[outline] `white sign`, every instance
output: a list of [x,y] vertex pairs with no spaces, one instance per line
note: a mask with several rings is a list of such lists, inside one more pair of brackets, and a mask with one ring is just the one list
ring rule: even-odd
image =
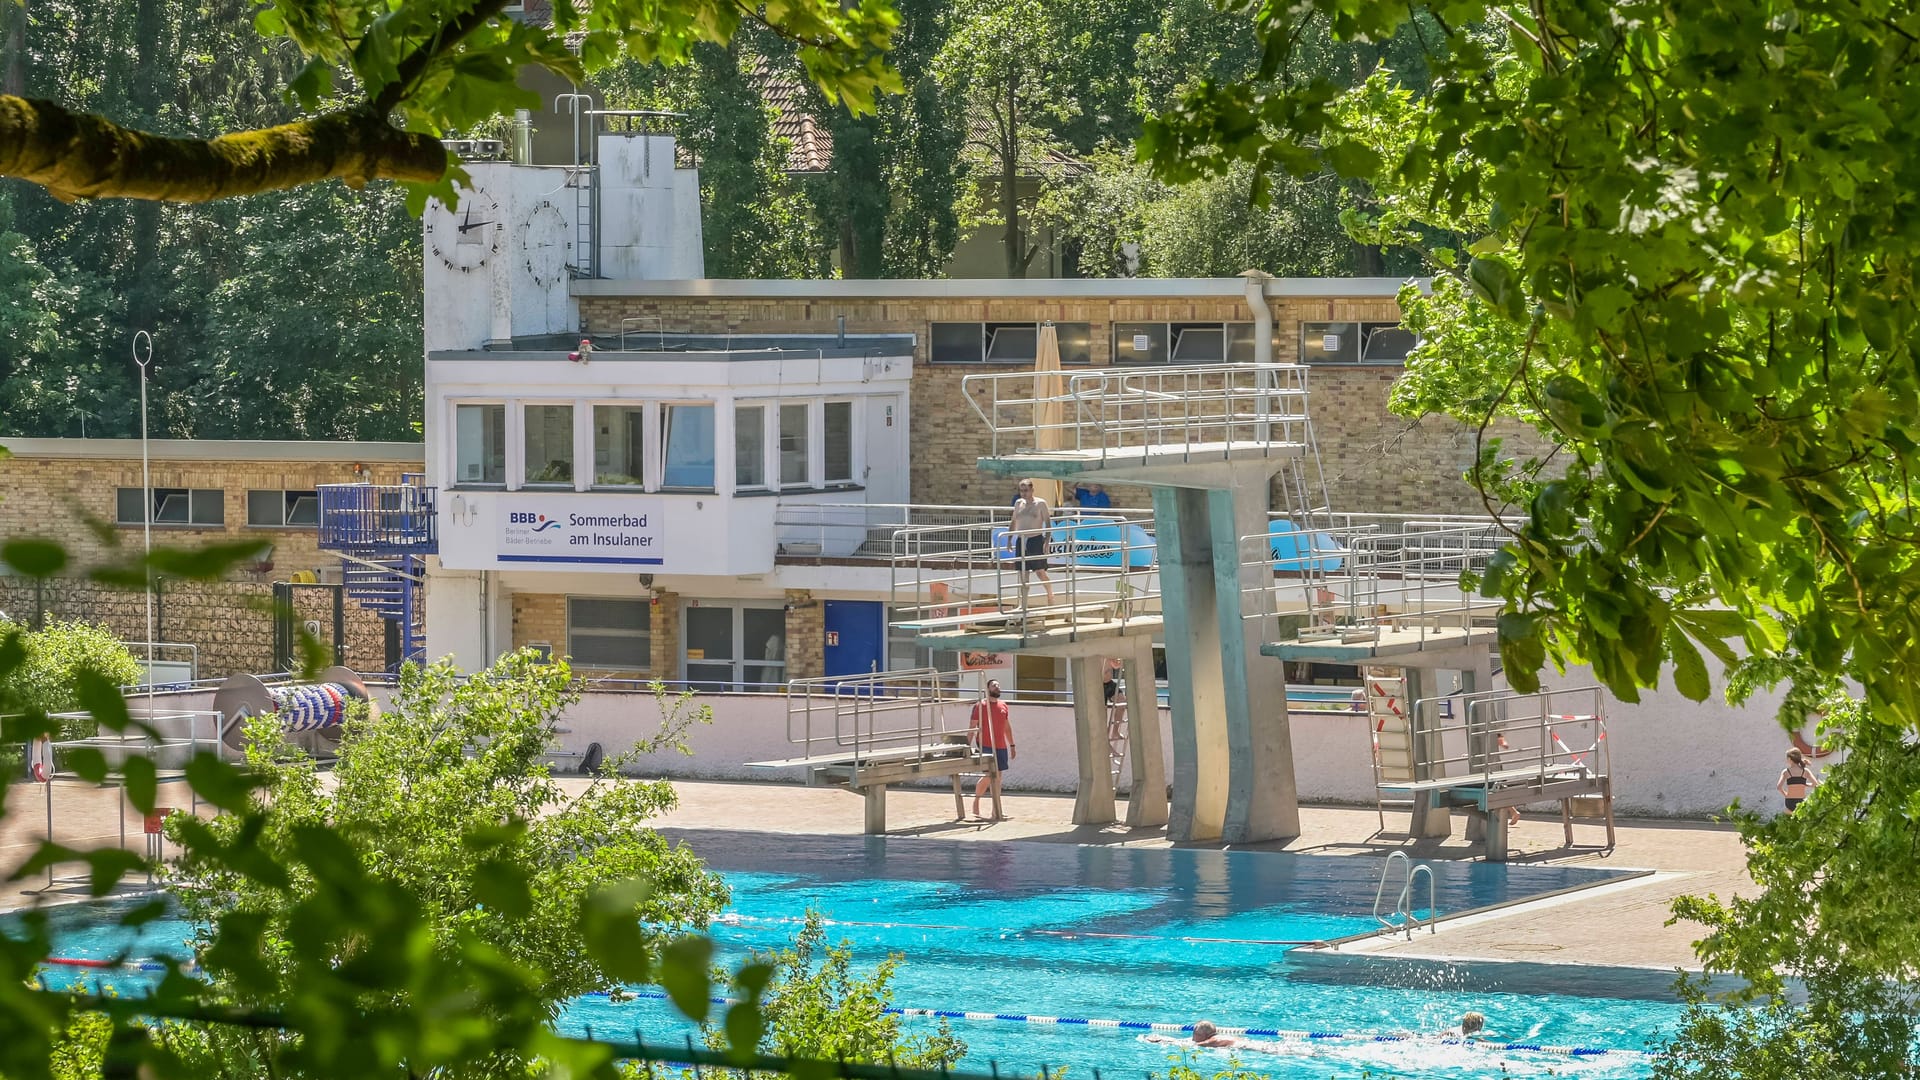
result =
[[582,496],[557,493],[546,495],[521,494],[499,500],[498,559],[503,562],[597,564],[656,566],[664,564],[664,500],[637,496]]
[[1150,351],[1151,345],[1150,335],[1143,333],[1133,334],[1132,341],[1132,347],[1135,352],[1145,352]]
[[1323,351],[1331,353],[1339,351],[1341,344],[1341,339],[1339,335],[1335,334],[1328,334],[1323,336],[1322,345]]

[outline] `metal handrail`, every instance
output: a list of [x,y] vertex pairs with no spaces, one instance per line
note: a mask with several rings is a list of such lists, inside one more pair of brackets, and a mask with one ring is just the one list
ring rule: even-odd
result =
[[[1444,748],[1448,735],[1457,736],[1463,747],[1459,753],[1444,753],[1427,761],[1436,778],[1476,779],[1490,787],[1494,774],[1531,767],[1534,783],[1543,784],[1550,778],[1577,774],[1596,777],[1610,776],[1610,743],[1606,736],[1603,690],[1597,685],[1524,694],[1501,690],[1423,699],[1413,704],[1416,717],[1427,718],[1419,730],[1438,739]],[[1570,727],[1590,729],[1592,738],[1582,749],[1568,745],[1559,732]],[[1455,703],[1456,723],[1443,723],[1442,704]],[[1576,698],[1587,710],[1579,713],[1555,702]],[[1515,717],[1513,705],[1533,703],[1537,708]],[[1499,747],[1501,738],[1510,736],[1520,743]]]
[[1192,367],[1110,368],[1093,371],[1029,371],[964,376],[963,397],[990,430],[992,455],[1068,453],[1104,462],[1120,451],[1163,449],[1189,456],[1201,447],[1233,446],[1296,454],[1313,443],[1307,404],[1307,366],[1295,364],[1218,364]]
[[[949,694],[952,673],[925,668],[854,675],[793,679],[788,682],[787,740],[802,749],[802,757],[849,754],[850,782],[857,787],[859,772],[869,757],[877,751],[913,748],[915,758],[924,757],[931,746],[950,743],[949,735],[964,733],[948,727],[948,706],[959,701],[957,693]],[[904,714],[912,719],[903,723],[896,719]]]
[[[1410,941],[1414,927],[1422,921],[1416,917],[1412,908],[1413,883],[1421,874],[1425,875],[1429,888],[1429,917],[1425,922],[1431,933],[1437,933],[1438,914],[1435,882],[1430,866],[1423,864],[1415,864],[1404,851],[1392,851],[1384,861],[1372,910],[1374,918],[1389,932],[1405,931]],[[1406,864],[1406,872],[1393,911],[1382,917],[1381,908],[1385,887],[1396,858]],[[1402,921],[1395,923],[1391,917],[1400,917]]]
[[385,484],[354,483],[317,485],[320,507],[318,542],[323,549],[404,549],[428,553],[436,546],[436,487],[413,484]]
[[1110,511],[1055,511],[1048,526],[1048,582],[1029,579],[1023,585],[1019,551],[1008,544],[1019,541],[1003,519],[956,526],[916,526],[896,530],[890,600],[896,627],[959,618],[956,629],[1003,633],[1016,627],[1024,635],[1037,613],[1041,620],[1057,615],[1071,618],[1077,627],[1081,615],[1105,611],[1103,622],[1125,625],[1141,617],[1159,618],[1160,579],[1153,539],[1140,520],[1125,520]]
[[[860,503],[827,503],[782,499],[776,508],[774,522],[775,536],[787,555],[819,555],[837,558],[895,559],[902,554],[893,542],[901,529],[934,527],[1005,526],[1010,516],[1010,507],[955,504]],[[1151,531],[1151,509],[1061,507],[1056,510],[1064,514],[1121,519]]]

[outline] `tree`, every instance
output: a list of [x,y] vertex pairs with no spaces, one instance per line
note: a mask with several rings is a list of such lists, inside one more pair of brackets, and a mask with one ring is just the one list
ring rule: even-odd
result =
[[[452,955],[464,941],[488,948],[503,962],[533,975],[528,1006],[551,1022],[564,1002],[587,992],[619,989],[624,971],[595,953],[574,926],[574,915],[602,890],[626,880],[650,882],[648,895],[629,907],[644,929],[643,944],[657,949],[681,931],[701,928],[726,901],[726,889],[687,848],[670,845],[646,824],[675,801],[669,784],[618,780],[615,769],[641,754],[678,746],[689,723],[710,721],[710,710],[655,686],[663,717],[659,730],[613,760],[584,792],[569,796],[550,777],[545,762],[560,711],[579,697],[567,665],[543,663],[530,649],[504,658],[487,670],[462,678],[447,662],[405,672],[394,705],[375,721],[350,720],[328,785],[307,758],[286,748],[275,717],[255,722],[247,761],[258,783],[245,813],[221,817],[208,830],[214,843],[231,846],[244,829],[268,856],[291,857],[320,830],[329,830],[350,848],[371,878],[414,899],[434,950]],[[202,941],[199,956],[216,993],[236,1003],[287,1007],[296,997],[290,943],[304,933],[297,916],[328,888],[305,871],[271,883],[190,850],[172,881],[196,921],[209,926],[253,925],[252,941],[243,948],[224,936]]]
[[[759,21],[796,42],[806,71],[829,95],[855,109],[871,109],[875,93],[899,87],[882,58],[898,20],[888,0],[867,0],[847,8],[828,0],[797,0],[766,12],[739,0],[609,0],[589,5],[557,4],[550,25],[523,23],[504,15],[505,0],[277,0],[258,12],[253,24],[263,37],[294,42],[307,61],[286,91],[309,114],[289,122],[206,138],[158,137],[52,100],[0,95],[0,175],[32,181],[62,199],[113,196],[174,202],[196,202],[295,187],[334,177],[359,185],[381,177],[406,182],[416,210],[430,193],[452,200],[457,171],[437,139],[533,102],[514,80],[521,67],[541,67],[576,82],[625,51],[643,60],[683,62],[698,42],[724,43],[746,21]],[[153,79],[160,58],[143,49],[133,70],[136,84]],[[140,0],[138,21],[157,26],[162,6],[158,0]]]
[[[6,677],[5,695],[15,703],[13,707],[53,714],[78,711],[82,704],[77,691],[79,672],[86,671],[116,687],[136,684],[142,677],[143,669],[128,648],[106,627],[77,620],[55,620],[36,630],[17,627],[0,616],[0,636],[15,634],[23,651],[20,662]],[[92,721],[83,717],[62,723],[62,736],[80,739],[95,734]]]
[[1055,128],[1072,117],[1077,109],[1061,85],[1072,58],[1067,53],[1061,4],[1056,0],[957,0],[954,6],[954,28],[936,62],[943,83],[960,103],[960,121],[970,133],[962,154],[978,175],[981,201],[991,200],[992,211],[983,206],[966,215],[976,226],[997,220],[1002,229],[1006,276],[1020,279],[1040,247],[1029,241],[1021,220],[1025,205],[1035,197],[1022,185],[1052,186],[1063,177]]
[[[1846,1054],[1845,1075],[1907,1076],[1912,1024],[1900,992],[1920,970],[1909,900],[1920,866],[1910,798],[1920,713],[1920,549],[1910,482],[1920,444],[1920,384],[1912,344],[1919,321],[1910,234],[1920,153],[1904,135],[1920,118],[1913,50],[1920,45],[1920,14],[1905,4],[1809,5],[1743,0],[1675,18],[1667,5],[1589,1],[1429,5],[1431,92],[1417,98],[1377,75],[1355,89],[1290,74],[1301,21],[1324,16],[1340,38],[1381,40],[1409,10],[1327,0],[1283,9],[1244,5],[1266,50],[1260,79],[1242,86],[1199,85],[1145,134],[1158,176],[1175,181],[1246,164],[1268,172],[1331,169],[1373,184],[1381,205],[1359,229],[1376,240],[1403,241],[1427,227],[1471,236],[1466,252],[1432,251],[1441,278],[1430,297],[1402,296],[1422,336],[1397,408],[1447,412],[1480,428],[1502,413],[1530,420],[1556,449],[1528,462],[1503,461],[1491,444],[1470,476],[1490,502],[1515,501],[1528,512],[1506,548],[1469,584],[1505,602],[1498,633],[1509,680],[1531,690],[1544,663],[1585,662],[1626,701],[1670,671],[1676,688],[1698,700],[1712,689],[1703,649],[1751,680],[1788,680],[1791,727],[1822,693],[1849,679],[1865,701],[1827,697],[1834,716],[1845,707],[1848,759],[1802,809],[1774,823],[1742,822],[1759,898],[1685,902],[1677,910],[1711,928],[1701,950],[1708,967],[1753,977],[1773,1008],[1759,1018],[1696,1012],[1669,1075],[1730,1076],[1818,1035]],[[1810,1001],[1798,1009],[1778,995],[1781,973],[1804,978]]]

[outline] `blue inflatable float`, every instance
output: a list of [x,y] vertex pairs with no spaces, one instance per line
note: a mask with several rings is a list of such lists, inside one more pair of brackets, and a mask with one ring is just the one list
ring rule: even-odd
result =
[[[1143,569],[1155,566],[1157,554],[1153,537],[1140,525],[1118,520],[1096,517],[1087,517],[1053,526],[1049,545],[1049,563],[1054,564],[1075,564],[1084,566],[1120,568],[1124,557],[1127,569]],[[993,530],[992,539],[996,558],[1009,562],[1018,556],[1008,528],[1001,527]]]
[[1343,562],[1340,545],[1330,536],[1324,533],[1299,530],[1294,523],[1286,519],[1274,519],[1269,528],[1271,558],[1275,560],[1273,570],[1280,572],[1305,572],[1310,571],[1331,572],[1339,570]]

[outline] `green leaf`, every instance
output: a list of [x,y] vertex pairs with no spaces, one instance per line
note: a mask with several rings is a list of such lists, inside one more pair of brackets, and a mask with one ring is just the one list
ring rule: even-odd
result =
[[730,1054],[738,1061],[744,1063],[751,1060],[757,1053],[759,1042],[765,1031],[765,1024],[758,1004],[751,1002],[737,1002],[725,1009],[724,1028]]
[[1511,321],[1520,322],[1525,320],[1525,300],[1513,267],[1503,258],[1483,256],[1471,259],[1468,268],[1469,281],[1477,295]]
[[1674,665],[1673,677],[1676,689],[1688,699],[1697,702],[1705,700],[1711,690],[1711,683],[1707,669],[1699,652],[1676,623],[1670,623],[1666,635],[1668,650]]
[[1352,141],[1341,141],[1327,148],[1326,153],[1329,163],[1342,176],[1354,179],[1370,179],[1380,171],[1383,163],[1379,153],[1366,145]]
[[79,747],[62,751],[65,765],[83,779],[96,784],[105,782],[109,771],[105,758],[99,749],[92,747]]
[[272,546],[268,541],[243,541],[239,542],[210,544],[194,549],[163,548],[154,550],[148,559],[148,564],[155,572],[164,576],[203,581],[218,581],[240,564],[258,561]]
[[124,732],[133,725],[125,699],[120,688],[109,679],[93,669],[83,667],[75,672],[76,690],[81,706],[102,726],[114,732]]
[[220,809],[236,812],[246,809],[255,782],[240,770],[208,753],[199,753],[189,759],[184,770],[188,783],[201,797]]
[[579,922],[582,935],[593,957],[610,976],[627,982],[640,983],[653,978],[649,949],[639,921],[641,907],[651,894],[651,887],[644,881],[632,880],[607,886],[592,893],[583,902]]
[[67,565],[68,557],[64,548],[55,542],[41,539],[16,539],[0,544],[0,560],[19,574],[30,578],[43,579],[52,577]]
[[152,814],[157,804],[157,770],[154,761],[147,757],[129,754],[121,766],[128,801],[143,814]]
[[478,864],[473,871],[473,888],[475,897],[483,904],[511,919],[524,918],[533,911],[533,898],[526,872],[509,862],[499,859],[489,859]]
[[91,895],[98,897],[107,895],[113,891],[127,875],[146,868],[145,860],[133,852],[118,848],[103,848],[86,852],[81,859],[89,865],[89,884]]
[[712,988],[710,968],[714,943],[705,937],[680,937],[665,947],[661,955],[660,983],[671,1001],[682,1014],[698,1023],[704,1023],[710,1012]]

